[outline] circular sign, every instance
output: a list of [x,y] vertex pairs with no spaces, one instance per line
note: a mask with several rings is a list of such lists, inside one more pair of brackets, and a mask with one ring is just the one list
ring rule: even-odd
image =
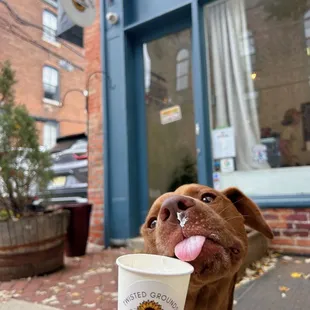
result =
[[96,10],[94,2],[94,0],[60,0],[60,3],[68,16],[72,21],[72,22],[81,27],[85,27],[89,26],[95,21],[96,15]]

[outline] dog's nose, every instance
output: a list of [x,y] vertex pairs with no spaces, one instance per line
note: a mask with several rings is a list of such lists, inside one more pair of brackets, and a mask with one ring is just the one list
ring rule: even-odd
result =
[[185,211],[190,208],[194,206],[195,204],[194,200],[192,198],[184,196],[175,195],[168,198],[164,201],[161,207],[159,215],[160,219],[164,222],[167,221],[178,222],[177,213]]

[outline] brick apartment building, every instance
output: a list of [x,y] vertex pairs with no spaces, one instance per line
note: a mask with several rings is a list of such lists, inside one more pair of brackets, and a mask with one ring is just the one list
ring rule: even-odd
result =
[[104,182],[103,155],[103,123],[102,114],[103,110],[102,91],[102,79],[106,77],[101,71],[101,66],[100,43],[101,38],[100,11],[100,0],[96,0],[97,15],[94,23],[92,26],[85,29],[84,37],[85,47],[85,54],[87,61],[86,73],[89,86],[88,109],[89,116],[88,139],[88,197],[89,201],[93,204],[89,241],[96,244],[101,245],[103,244],[103,233],[104,229],[103,225],[104,221],[103,207],[104,203]]
[[[0,63],[9,60],[13,68],[16,72],[16,78],[18,82],[15,87],[17,103],[25,104],[30,113],[36,121],[40,136],[41,145],[51,148],[57,136],[85,132],[86,128],[86,121],[85,98],[81,92],[85,87],[86,79],[84,49],[55,38],[57,23],[57,0],[11,0],[0,2]],[[67,91],[65,102],[62,102]],[[79,91],[69,91],[75,89]]]

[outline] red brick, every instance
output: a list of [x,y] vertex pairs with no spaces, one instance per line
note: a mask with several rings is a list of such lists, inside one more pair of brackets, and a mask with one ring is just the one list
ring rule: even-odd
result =
[[306,238],[304,239],[297,239],[296,241],[296,245],[304,247],[309,247],[310,250],[310,238]]
[[299,229],[305,229],[310,230],[310,222],[306,223],[296,223],[296,228]]
[[285,236],[295,237],[293,236],[307,237],[309,234],[310,233],[306,230],[283,230],[282,233]]
[[274,209],[275,213],[282,215],[280,216],[285,216],[290,215],[295,213],[293,209]]
[[281,235],[281,230],[274,230],[276,229],[272,230],[274,237],[277,237]]
[[272,228],[287,228],[287,223],[283,221],[268,221],[268,225]]
[[290,215],[286,216],[286,220],[289,221],[307,221],[307,214],[305,213],[297,213]]
[[295,241],[291,238],[287,238],[279,237],[281,238],[276,238],[271,241],[273,245],[295,245]]
[[276,214],[264,213],[263,215],[266,220],[277,220],[278,219],[278,215]]

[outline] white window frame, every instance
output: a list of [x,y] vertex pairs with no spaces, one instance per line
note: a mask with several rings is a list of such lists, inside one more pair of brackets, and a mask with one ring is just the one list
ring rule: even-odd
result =
[[57,122],[51,121],[46,121],[48,122],[44,122],[43,129],[43,145],[45,149],[51,149],[56,143],[57,138],[58,136],[59,126]]
[[242,39],[242,43],[243,47],[241,51],[242,56],[251,56],[256,54],[256,50],[254,36],[252,31],[251,30],[247,30],[243,35]]
[[187,89],[189,85],[189,68],[190,62],[189,64],[190,58],[190,54],[188,49],[184,48],[177,53],[176,60],[176,90],[179,91]]
[[42,15],[43,35],[43,40],[48,42],[51,43],[57,44],[56,36],[57,30],[57,15],[51,11],[46,9],[44,9]]
[[[59,70],[51,66],[47,65],[45,65],[44,67],[43,65],[42,76],[43,97],[43,98],[46,103],[49,103],[58,105],[58,104],[60,100],[60,82],[59,84],[60,79]],[[45,96],[46,85],[47,86],[48,86],[56,89],[55,98],[50,98]],[[50,72],[47,71],[50,70]],[[53,74],[56,73],[56,75]]]
[[310,57],[310,10],[308,10],[304,15],[304,29],[305,43],[308,57],[309,55]]

